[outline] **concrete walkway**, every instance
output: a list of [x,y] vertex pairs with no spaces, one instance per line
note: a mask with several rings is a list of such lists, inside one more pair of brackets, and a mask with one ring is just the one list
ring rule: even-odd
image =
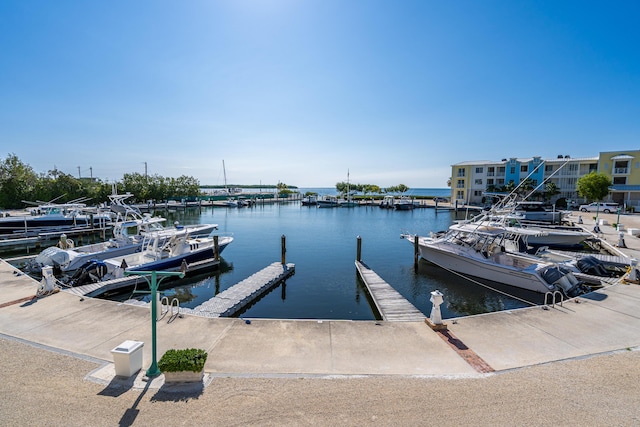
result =
[[[285,321],[272,320],[210,319],[187,316],[158,322],[158,354],[170,347],[205,347],[209,352],[205,382],[199,386],[180,387],[163,385],[163,375],[145,383],[142,372],[126,380],[116,376],[110,350],[127,339],[144,341],[144,369],[150,365],[150,318],[148,308],[78,297],[62,292],[37,300],[32,300],[37,284],[0,261],[0,395],[0,414],[4,425],[124,426],[139,425],[221,425],[266,426],[339,425],[348,426],[414,425],[568,426],[640,426],[639,398],[640,354],[638,350],[637,318],[638,285],[616,285],[562,307],[546,310],[535,308],[447,320],[450,329],[445,334],[433,331],[422,322]],[[627,237],[625,253],[638,257],[638,238]],[[619,236],[609,227],[604,227],[606,241],[615,244]]]
[[[158,358],[169,348],[203,348],[210,353],[205,369],[209,376],[293,376],[298,377],[372,375],[482,377],[487,370],[478,369],[460,350],[473,351],[493,372],[633,348],[640,346],[640,285],[621,283],[548,309],[535,307],[446,320],[449,336],[434,331],[423,322],[265,320],[220,318],[216,319],[188,315],[172,319],[167,315],[157,323]],[[103,361],[103,368],[92,374],[99,380],[110,381],[114,375],[111,350],[126,340],[144,341],[143,368],[151,364],[151,319],[147,308],[91,298],[81,298],[63,291],[43,298],[30,300],[39,284],[2,260],[0,264],[0,335]],[[625,235],[626,248],[619,248],[631,256],[640,256],[640,238]],[[605,241],[615,245],[619,240],[618,233],[610,226],[602,227]],[[640,223],[640,217],[628,216],[624,221]],[[152,382],[153,387],[162,385],[161,376]],[[594,228],[583,215],[584,228]],[[135,380],[142,381],[144,368]]]

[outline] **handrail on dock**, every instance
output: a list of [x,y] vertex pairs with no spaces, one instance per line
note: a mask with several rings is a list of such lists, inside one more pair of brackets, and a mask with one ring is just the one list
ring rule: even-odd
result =
[[564,297],[563,293],[557,290],[553,292],[546,292],[545,295],[544,306],[548,308],[548,300],[550,296],[552,299],[552,307],[555,307],[556,301],[556,296],[559,296],[559,306],[563,306]]
[[[173,298],[169,303],[169,298],[166,296],[161,298],[161,316],[165,314],[170,312],[170,316],[172,317],[176,316],[180,316],[181,312],[180,311],[180,304],[178,298]],[[176,312],[174,314],[174,307],[176,308]],[[165,308],[166,305],[166,310]]]

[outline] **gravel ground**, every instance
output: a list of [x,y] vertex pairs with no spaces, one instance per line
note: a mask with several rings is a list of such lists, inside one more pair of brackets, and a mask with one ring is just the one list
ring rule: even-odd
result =
[[161,389],[133,389],[101,384],[84,379],[99,364],[12,340],[0,339],[0,395],[0,414],[3,426],[70,426],[187,425],[193,426],[226,425],[296,426],[309,425],[426,425],[432,423],[440,426],[479,425],[505,426],[524,425],[549,426],[640,426],[640,351],[625,351],[578,360],[559,362],[476,378],[439,378],[371,377],[325,379],[317,378],[214,378],[209,386],[199,391],[168,392]]

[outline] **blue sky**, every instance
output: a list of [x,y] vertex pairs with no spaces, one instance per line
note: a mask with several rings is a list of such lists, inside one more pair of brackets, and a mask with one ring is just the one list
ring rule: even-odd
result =
[[229,184],[273,184],[280,182],[303,187],[332,186],[350,176],[351,182],[390,186],[402,183],[411,187],[446,187],[452,164],[470,160],[499,160],[506,157],[591,157],[602,151],[638,149],[640,132],[640,1],[545,1],[337,0],[129,1],[3,0],[0,6],[0,157],[13,153],[39,173],[56,168],[66,173],[114,181],[133,171],[168,176],[192,175],[203,184],[223,184],[223,159]]

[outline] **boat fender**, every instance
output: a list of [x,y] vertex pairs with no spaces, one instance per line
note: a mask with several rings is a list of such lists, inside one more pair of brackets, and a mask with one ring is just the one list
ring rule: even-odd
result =
[[59,242],[58,242],[57,246],[62,249],[69,249],[74,247],[74,242],[70,239],[67,238],[66,234],[62,233],[60,236]]

